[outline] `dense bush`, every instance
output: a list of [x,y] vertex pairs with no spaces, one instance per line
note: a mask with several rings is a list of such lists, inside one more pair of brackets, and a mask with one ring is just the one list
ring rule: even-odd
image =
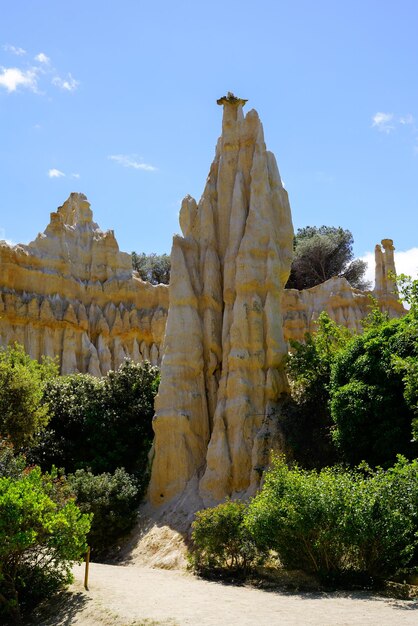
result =
[[333,322],[326,313],[322,313],[317,320],[317,331],[313,334],[307,334],[304,342],[291,341],[291,350],[287,363],[287,371],[291,387],[291,396],[283,406],[281,426],[293,458],[305,467],[311,468],[329,465],[337,460],[336,450],[331,435],[332,421],[329,405],[329,385],[332,366],[336,356],[347,344],[352,337],[349,331]]
[[45,390],[44,399],[49,407],[51,418],[48,426],[37,449],[31,452],[33,460],[40,463],[43,468],[48,469],[52,464],[65,467],[67,472],[73,472],[78,469],[89,469],[94,473],[113,472],[119,467],[124,467],[128,473],[134,474],[145,484],[147,457],[153,439],[152,424],[154,398],[158,388],[159,378],[158,369],[148,363],[138,364],[126,360],[117,371],[111,371],[103,380],[84,374],[78,374],[57,378],[48,382]]
[[94,514],[90,532],[87,539],[93,553],[93,559],[106,555],[118,539],[127,533],[133,526],[137,518],[136,510],[138,506],[138,488],[135,480],[120,467],[113,474],[107,473],[96,475],[84,470],[77,470],[74,475],[69,475],[68,479],[71,487],[76,495],[77,504],[82,512]]
[[394,467],[386,472],[380,469],[374,472],[366,468],[350,471],[339,468],[326,468],[319,472],[303,470],[297,467],[290,470],[282,459],[277,459],[266,477],[262,490],[251,502],[244,522],[260,548],[276,550],[283,565],[290,568],[300,568],[326,577],[339,575],[345,572],[366,573],[371,576],[381,576],[393,574],[399,569],[413,563],[417,555],[418,539],[418,460],[410,463],[401,458]]
[[[373,465],[389,465],[393,463],[397,454],[403,454],[411,458],[418,455],[418,446],[411,441],[417,389],[416,364],[418,360],[418,321],[413,314],[408,314],[405,318],[388,321],[369,329],[336,355],[330,381],[331,412],[335,425],[333,433],[334,440],[344,459],[352,464],[356,464],[364,460]],[[405,364],[405,372],[399,363]]]
[[228,501],[213,508],[198,512],[192,526],[192,534],[193,548],[190,554],[190,560],[194,568],[198,570],[205,570],[219,568],[237,571],[238,570],[244,571],[258,559],[263,553],[257,550],[255,543],[243,522],[247,506],[243,502]]
[[44,427],[48,420],[48,405],[42,402],[43,390],[46,382],[56,375],[57,371],[56,365],[51,361],[46,359],[40,364],[28,356],[21,346],[16,345],[0,349],[0,436],[9,438],[15,447],[19,448],[32,442],[35,434]]
[[90,517],[81,513],[70,496],[65,481],[54,472],[50,474],[42,474],[39,466],[22,471],[18,477],[8,476],[0,477],[0,617],[3,623],[21,623],[20,610],[22,605],[25,610],[31,609],[31,602],[38,601],[71,580],[71,564],[81,559],[86,550],[86,535],[90,526]]

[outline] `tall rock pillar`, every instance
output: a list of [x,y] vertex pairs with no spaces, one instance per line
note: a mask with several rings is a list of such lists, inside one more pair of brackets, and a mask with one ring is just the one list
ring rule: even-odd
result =
[[287,350],[282,328],[282,293],[290,271],[293,245],[293,230],[287,193],[283,187],[273,153],[266,151],[261,123],[254,109],[244,117],[242,109],[246,101],[229,94],[217,101],[223,108],[222,132],[203,194],[198,204],[188,195],[183,201],[179,218],[184,237],[177,236],[173,239],[169,311],[164,344],[160,386],[154,422],[155,450],[149,494],[152,504],[165,503],[180,495],[188,486],[208,505],[232,495],[247,495],[256,490],[271,449],[280,445],[277,419],[282,395],[288,392],[283,360]]
[[383,239],[380,246],[378,243],[375,248],[375,293],[379,295],[386,295],[399,297],[395,279],[396,274],[396,270],[394,258],[394,252],[395,250],[392,239]]

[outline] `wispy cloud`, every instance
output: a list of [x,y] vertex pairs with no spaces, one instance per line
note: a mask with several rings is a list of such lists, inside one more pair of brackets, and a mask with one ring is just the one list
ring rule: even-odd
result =
[[64,172],[55,168],[53,168],[48,170],[48,177],[51,178],[57,178],[64,177],[66,176]]
[[18,68],[8,68],[0,67],[0,86],[6,89],[9,93],[14,92],[20,87],[36,92],[38,89],[38,77],[35,69],[22,70]]
[[[15,60],[16,66],[0,66],[0,88],[6,89],[8,93],[18,91],[29,90],[40,95],[44,95],[47,91],[47,81],[57,88],[66,92],[72,92],[76,90],[80,83],[69,73],[65,76],[61,75],[60,71],[54,67],[50,59],[45,52],[38,52],[31,63],[22,58],[19,62]],[[3,50],[11,53],[19,57],[23,57],[27,52],[23,49],[7,44],[2,46]]]
[[372,119],[372,126],[377,128],[381,132],[390,133],[395,127],[393,123],[394,117],[395,116],[391,113],[377,112]]
[[24,48],[14,46],[9,44],[6,44],[2,46],[3,50],[17,56],[23,56],[26,54],[26,50],[22,49]]
[[68,177],[74,179],[80,179],[80,175],[79,173],[75,173],[67,174],[64,172],[56,168],[53,168],[48,170],[48,177],[51,178],[57,178]]
[[409,113],[409,114],[400,117],[399,119],[399,123],[403,125],[411,125],[415,124],[415,119],[413,115]]
[[50,63],[50,59],[45,53],[41,52],[35,56],[34,59],[40,63],[48,65]]
[[374,127],[378,130],[382,132],[389,133],[394,130],[400,126],[407,126],[412,127],[412,129],[415,133],[415,120],[414,116],[410,113],[398,116],[391,113],[377,112],[372,118],[372,127]]
[[126,155],[120,154],[118,155],[111,155],[107,158],[115,162],[124,167],[131,168],[138,170],[149,171],[157,171],[157,168],[149,164],[143,162],[141,158],[139,161],[137,155]]
[[55,86],[65,91],[71,92],[76,90],[80,83],[71,76],[70,72],[65,79],[59,76],[54,76],[51,82]]

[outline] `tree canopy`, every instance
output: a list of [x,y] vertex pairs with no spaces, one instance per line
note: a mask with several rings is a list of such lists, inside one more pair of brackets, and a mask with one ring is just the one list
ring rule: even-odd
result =
[[335,276],[344,277],[354,287],[360,289],[369,289],[369,283],[363,278],[368,264],[360,259],[354,259],[353,246],[353,236],[351,232],[340,227],[323,226],[319,227],[308,226],[297,230],[294,241],[294,258],[292,264],[290,276],[286,287],[300,290],[313,287]]
[[57,366],[50,360],[39,363],[28,356],[21,346],[15,345],[0,350],[0,436],[8,437],[16,448],[29,444],[35,435],[49,421],[48,404],[43,403],[43,390],[47,381],[57,375]]
[[86,374],[77,374],[59,377],[49,381],[44,394],[44,400],[48,404],[51,416],[50,422],[37,449],[31,451],[34,461],[39,463],[45,469],[49,469],[52,464],[65,468],[68,473],[80,469],[91,469],[94,473],[113,472],[119,467],[123,467],[129,472],[143,479],[147,464],[147,456],[153,439],[152,422],[154,411],[153,405],[159,382],[159,370],[148,363],[136,364],[127,360],[115,371],[110,371],[104,379],[98,379]]
[[132,261],[133,269],[137,271],[142,280],[150,282],[152,284],[169,284],[170,279],[171,261],[170,256],[166,254],[159,255],[155,253],[148,254],[132,252]]

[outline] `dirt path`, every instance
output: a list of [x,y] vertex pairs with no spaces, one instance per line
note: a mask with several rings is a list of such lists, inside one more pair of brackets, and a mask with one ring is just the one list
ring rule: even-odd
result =
[[67,626],[71,625],[92,626],[96,624],[122,626],[160,625],[175,626],[298,626],[304,625],[332,626],[353,625],[387,626],[418,625],[418,600],[398,600],[383,598],[365,593],[303,593],[276,591],[265,591],[246,586],[240,587],[201,580],[183,571],[169,571],[133,566],[113,566],[92,563],[90,567],[90,589],[87,593],[82,588],[84,567],[76,567],[75,572],[76,579],[71,599],[53,620],[41,622],[45,626]]

